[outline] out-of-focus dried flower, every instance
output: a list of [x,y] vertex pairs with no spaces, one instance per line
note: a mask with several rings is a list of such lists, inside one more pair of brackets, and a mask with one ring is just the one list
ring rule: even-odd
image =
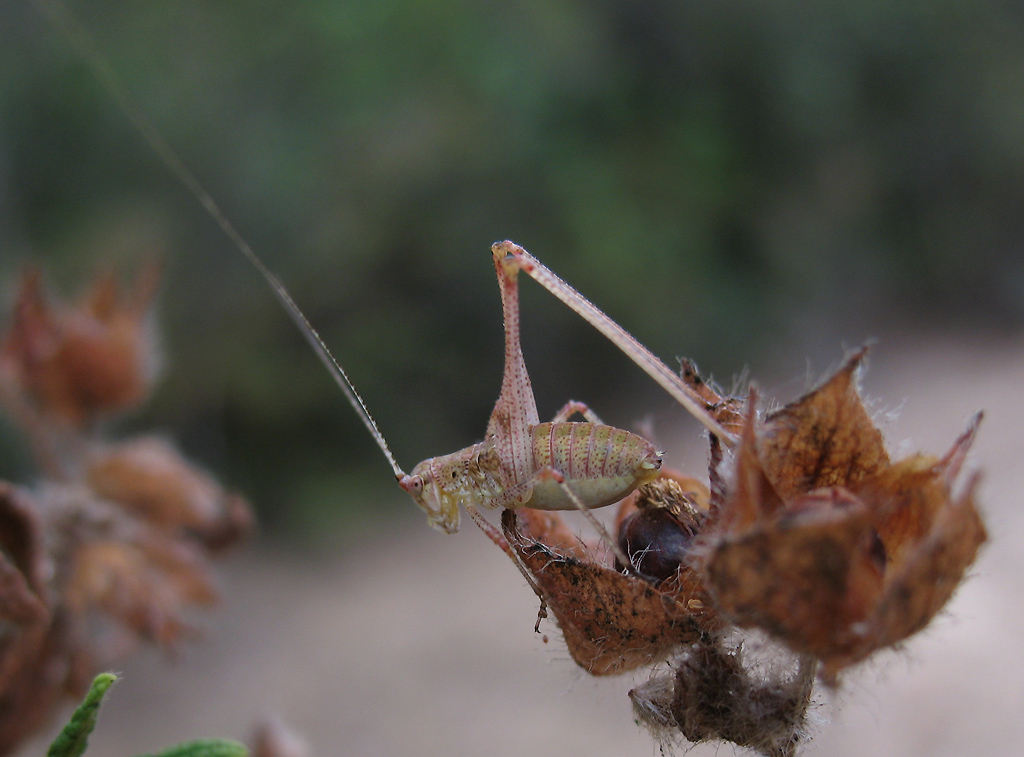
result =
[[107,503],[91,499],[87,492],[77,488],[47,494],[53,498],[62,498],[68,517],[75,520],[54,525],[70,537],[65,542],[69,548],[62,595],[70,617],[85,630],[107,620],[116,625],[121,634],[109,631],[102,636],[109,648],[96,656],[116,659],[131,651],[135,639],[150,640],[165,646],[177,642],[187,627],[182,614],[189,606],[210,605],[217,597],[206,559],[198,545],[179,540],[114,513]]
[[252,518],[246,502],[241,496],[224,490],[214,479],[184,459],[176,449],[162,439],[143,436],[112,445],[103,445],[91,451],[86,460],[84,477],[89,486],[98,496],[115,502],[152,524],[172,532],[182,531],[197,537],[209,548],[215,550],[232,544],[252,528]]
[[54,416],[71,425],[81,427],[98,415],[136,407],[147,395],[156,367],[156,351],[148,317],[158,278],[155,266],[145,270],[129,293],[123,294],[112,276],[100,277],[77,305],[49,304],[42,291],[39,271],[31,271],[24,276],[10,329],[0,342],[0,384],[5,394],[28,397],[41,414]]
[[170,444],[147,436],[112,444],[101,437],[94,417],[135,405],[148,392],[153,340],[146,323],[155,284],[155,271],[148,272],[124,302],[113,279],[101,278],[79,307],[50,309],[42,297],[37,273],[25,277],[13,324],[0,346],[0,399],[29,438],[44,480],[28,491],[0,481],[0,755],[6,755],[26,736],[42,725],[62,698],[81,695],[99,669],[114,665],[146,640],[169,648],[188,634],[190,609],[212,603],[216,596],[209,559],[213,552],[237,542],[252,526],[248,506],[241,497],[224,491],[213,479],[182,458]]
[[[171,647],[190,629],[185,617],[189,608],[209,604],[217,597],[205,549],[198,541],[155,528],[80,484],[45,483],[31,493],[0,482],[0,717],[0,754],[6,754],[20,739],[42,724],[54,705],[65,696],[79,696],[96,671],[124,659],[143,640]],[[30,548],[7,549],[19,533],[31,535]]]

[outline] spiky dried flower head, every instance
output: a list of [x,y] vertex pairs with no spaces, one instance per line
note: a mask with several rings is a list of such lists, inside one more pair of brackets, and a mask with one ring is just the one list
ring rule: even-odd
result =
[[[977,475],[960,475],[981,414],[941,458],[918,454],[893,463],[856,387],[864,349],[853,353],[835,374],[805,396],[761,417],[755,388],[743,399],[721,396],[686,362],[682,376],[705,402],[705,409],[739,441],[729,452],[712,435],[708,485],[668,470],[623,501],[616,522],[619,545],[632,563],[630,571],[573,534],[559,515],[523,509],[502,514],[502,532],[488,534],[513,560],[558,624],[574,661],[597,676],[619,673],[669,660],[670,671],[631,691],[635,714],[666,744],[676,733],[691,741],[728,740],[774,757],[792,754],[803,735],[803,721],[817,673],[834,682],[838,671],[904,639],[927,625],[961,582],[987,535],[973,499]],[[792,652],[792,661],[768,677],[755,673],[736,647],[725,647],[723,639],[745,631],[763,632]]]
[[828,676],[922,629],[950,598],[987,535],[974,502],[975,476],[958,486],[958,474],[981,417],[977,416],[943,459],[917,454],[893,464],[856,388],[855,375],[864,355],[862,350],[852,356],[834,376],[805,396],[760,420],[756,412],[756,392],[748,398],[747,419],[731,469],[723,477],[731,483],[712,507],[719,514],[701,535],[706,548],[700,555],[699,568],[717,608],[739,626],[763,628],[798,652],[810,653],[822,661]]

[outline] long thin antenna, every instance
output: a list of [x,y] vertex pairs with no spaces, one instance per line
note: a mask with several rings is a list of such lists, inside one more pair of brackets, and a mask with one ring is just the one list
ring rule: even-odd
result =
[[327,368],[385,455],[397,478],[405,475],[395,459],[363,400],[339,362],[280,281],[267,267],[227,218],[215,201],[130,96],[127,89],[89,36],[60,0],[32,0],[78,51],[99,82],[112,97],[120,109],[138,130],[159,158],[201,205],[241,253],[246,257],[269,284],[281,303]]

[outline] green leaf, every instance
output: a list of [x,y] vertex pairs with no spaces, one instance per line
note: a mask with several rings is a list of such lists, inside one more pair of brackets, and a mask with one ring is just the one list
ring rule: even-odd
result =
[[99,708],[106,693],[113,683],[117,680],[117,676],[111,673],[104,673],[95,677],[89,690],[80,706],[76,709],[68,723],[50,746],[47,757],[80,757],[86,750],[88,738],[95,726]]
[[249,753],[245,746],[235,741],[219,739],[200,739],[179,744],[153,755],[142,755],[138,757],[247,757]]

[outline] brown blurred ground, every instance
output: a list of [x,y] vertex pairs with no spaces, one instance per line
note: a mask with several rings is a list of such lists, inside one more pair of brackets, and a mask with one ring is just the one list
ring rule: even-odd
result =
[[[594,680],[571,664],[552,625],[541,626],[552,639],[546,644],[532,630],[537,602],[507,560],[473,527],[449,539],[424,528],[406,533],[368,535],[361,547],[311,567],[255,549],[229,567],[224,582],[227,604],[207,625],[207,637],[172,664],[154,654],[130,664],[106,707],[89,756],[127,755],[156,749],[190,736],[245,736],[255,718],[272,712],[305,737],[313,755],[655,755],[658,747],[633,723],[626,693],[634,678]],[[877,348],[864,387],[881,412],[901,406],[896,421],[885,425],[893,452],[944,452],[974,410],[984,408],[987,414],[972,459],[985,470],[981,498],[991,537],[969,579],[942,616],[900,652],[886,654],[848,675],[839,693],[820,697],[813,715],[815,737],[804,753],[827,755],[1011,755],[1024,751],[1024,653],[1019,642],[1024,624],[1024,510],[1018,506],[1024,486],[1024,342],[937,338],[911,341],[888,339]],[[25,757],[45,752],[42,740],[22,751]],[[714,746],[695,749],[691,754],[719,754]]]

